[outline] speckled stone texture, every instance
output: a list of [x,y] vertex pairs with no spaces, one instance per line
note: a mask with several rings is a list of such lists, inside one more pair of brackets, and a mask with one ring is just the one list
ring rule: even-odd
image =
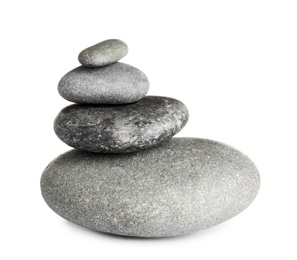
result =
[[260,178],[254,163],[246,156],[237,150],[227,145],[210,140],[193,138],[174,138],[157,147],[135,153],[119,154],[98,154],[75,150],[70,151],[62,155],[50,163],[43,173],[41,180],[41,188],[43,197],[50,208],[62,217],[76,224],[98,231],[126,236],[143,237],[163,237],[176,236],[207,228],[228,220],[248,207],[257,195],[260,184]]
[[96,67],[108,65],[113,63],[121,59],[125,56],[126,56],[128,52],[128,48],[127,44],[120,40],[116,39],[111,39],[99,43],[88,48],[84,50],[79,54],[78,59],[81,64],[85,66],[92,67]]
[[170,138],[182,129],[188,121],[188,111],[185,105],[181,102],[172,98],[156,96],[147,96],[138,102],[133,104],[117,106],[72,105],[65,108],[59,113],[54,123],[54,129],[58,137],[64,142],[72,147],[82,150],[105,153],[114,153],[133,152],[157,145],[162,142]]
[[61,96],[67,100],[78,103],[99,104],[123,104],[136,102],[145,96],[149,88],[149,83],[148,79],[144,73],[135,67],[123,63],[117,62],[107,66],[95,68],[91,68],[80,66],[69,72],[61,79],[58,85],[58,90]]

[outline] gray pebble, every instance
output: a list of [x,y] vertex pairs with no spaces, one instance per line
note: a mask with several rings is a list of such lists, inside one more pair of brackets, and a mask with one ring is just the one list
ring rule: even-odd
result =
[[149,87],[149,83],[148,79],[144,73],[138,69],[132,66],[118,62],[107,66],[95,68],[91,68],[80,66],[69,72],[61,79],[58,85],[58,90],[61,96],[67,100],[78,103],[101,104],[123,104],[135,102],[144,97],[148,91]]
[[108,65],[113,63],[119,60],[125,56],[126,56],[128,52],[128,48],[127,44],[120,40],[116,39],[111,39],[99,43],[88,48],[84,50],[79,54],[78,59],[81,64],[85,66],[92,67],[98,67]]
[[109,153],[114,153],[133,152],[157,145],[162,142],[170,138],[182,129],[188,121],[188,111],[185,105],[181,102],[173,98],[154,96],[147,96],[138,102],[132,104],[116,106],[73,105],[64,108],[58,115],[54,123],[54,129],[57,135],[62,141],[71,146],[78,149],[94,152]]
[[160,146],[135,153],[121,154],[98,154],[75,150],[71,150],[52,161],[44,171],[41,180],[41,187],[43,198],[52,210],[62,217],[74,223],[97,231],[126,236],[143,237],[165,237],[176,236],[207,228],[228,220],[248,207],[257,195],[260,184],[259,174],[253,162],[242,153],[227,145],[210,140],[193,138],[174,138]]

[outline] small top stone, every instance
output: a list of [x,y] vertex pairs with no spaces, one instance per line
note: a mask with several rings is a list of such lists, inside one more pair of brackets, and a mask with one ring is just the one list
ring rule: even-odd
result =
[[127,44],[120,40],[116,39],[109,39],[92,46],[84,50],[79,54],[78,59],[81,64],[88,67],[96,67],[105,66],[113,63],[119,60],[125,56],[126,56],[128,52],[128,48]]

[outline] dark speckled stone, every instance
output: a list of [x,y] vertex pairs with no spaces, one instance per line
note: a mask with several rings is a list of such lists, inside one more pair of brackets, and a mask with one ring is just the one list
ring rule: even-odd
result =
[[58,214],[64,218],[76,224],[99,231],[125,236],[146,237],[164,237],[181,235],[216,225],[229,219],[241,212],[253,201],[257,194],[260,184],[259,174],[253,162],[246,156],[232,147],[211,140],[192,138],[174,138],[156,147],[135,153],[117,154],[100,154],[73,150],[62,155],[53,161],[45,170],[41,179],[41,186],[42,194],[47,204]]
[[133,152],[154,146],[170,138],[182,129],[188,121],[188,111],[185,105],[178,100],[166,97],[152,96],[147,96],[136,103],[118,106],[71,105],[63,109],[58,115],[54,124],[54,129],[57,135],[62,141],[71,146],[78,149],[94,152],[107,153],[116,153]]

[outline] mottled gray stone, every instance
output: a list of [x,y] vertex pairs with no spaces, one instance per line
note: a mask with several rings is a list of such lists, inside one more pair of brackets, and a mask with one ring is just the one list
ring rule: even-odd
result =
[[61,96],[67,100],[78,103],[105,104],[122,104],[136,102],[145,96],[149,88],[149,83],[148,79],[144,73],[135,67],[123,63],[117,62],[107,66],[95,68],[90,68],[82,66],[76,68],[63,76],[58,85],[58,90]]
[[260,185],[260,179],[257,169],[251,160],[239,151],[227,145],[205,139],[187,138],[174,138],[157,147],[135,153],[119,154],[98,154],[75,150],[70,151],[62,155],[50,163],[43,173],[41,180],[41,188],[43,197],[50,208],[62,217],[76,224],[98,231],[126,236],[145,237],[165,237],[181,235],[197,230],[208,228],[231,218],[239,213],[249,206],[256,196]]
[[126,56],[128,52],[128,48],[127,44],[120,40],[116,39],[111,39],[99,43],[88,48],[84,50],[79,54],[78,59],[81,64],[85,66],[92,67],[98,67],[108,65],[113,63],[121,59],[125,56]]
[[132,152],[154,146],[170,138],[182,129],[187,122],[188,118],[188,111],[185,105],[176,99],[166,97],[152,96],[147,96],[138,102],[132,104],[117,106],[72,105],[65,108],[59,113],[54,123],[54,129],[57,135],[62,141],[71,146],[78,149],[95,152],[114,153]]

